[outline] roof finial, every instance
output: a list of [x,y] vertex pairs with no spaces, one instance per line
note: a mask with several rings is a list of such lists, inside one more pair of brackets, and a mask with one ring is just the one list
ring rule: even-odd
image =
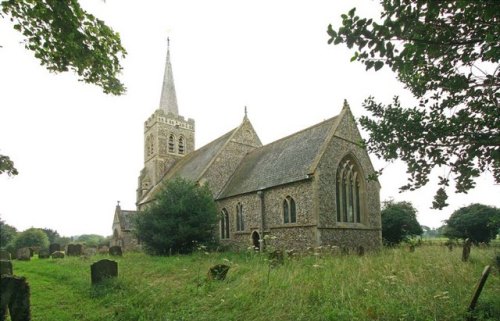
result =
[[169,50],[170,44],[170,40],[168,36],[167,38],[167,50]]
[[349,108],[349,105],[346,98],[345,100],[344,98],[343,109],[345,108]]

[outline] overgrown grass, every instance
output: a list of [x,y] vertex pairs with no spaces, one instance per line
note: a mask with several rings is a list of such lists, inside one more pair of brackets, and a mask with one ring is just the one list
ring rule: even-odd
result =
[[[30,284],[33,320],[135,320],[348,320],[464,320],[472,293],[485,265],[493,264],[495,248],[473,248],[469,262],[461,262],[461,251],[457,249],[451,252],[444,247],[422,245],[412,254],[405,248],[386,249],[360,257],[352,255],[313,254],[285,260],[284,265],[271,269],[265,255],[257,253],[198,253],[186,256],[154,257],[139,253],[127,253],[121,258],[114,258],[119,264],[119,277],[92,288],[90,282],[90,264],[105,257],[94,257],[89,260],[77,258],[34,260],[28,262],[14,261],[15,274],[27,277]],[[500,320],[500,281],[498,270],[494,267],[480,298],[477,316],[479,320]],[[218,263],[229,264],[231,268],[225,281],[207,281],[206,274],[209,267]]]

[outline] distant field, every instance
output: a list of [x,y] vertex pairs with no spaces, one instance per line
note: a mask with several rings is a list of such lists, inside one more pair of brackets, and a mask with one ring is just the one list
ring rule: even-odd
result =
[[[386,249],[360,257],[353,255],[314,254],[286,260],[284,265],[271,269],[266,255],[255,253],[198,253],[188,256],[152,257],[139,253],[126,253],[124,257],[115,259],[119,265],[119,277],[97,287],[90,286],[90,264],[106,257],[51,259],[13,262],[15,275],[26,276],[31,287],[32,316],[34,321],[117,320],[215,320],[417,320],[464,320],[472,293],[485,265],[493,264],[496,248],[473,248],[469,263],[461,262],[461,252],[459,248],[451,252],[443,246],[420,246],[411,254],[406,248]],[[479,300],[477,320],[500,320],[500,279],[498,270],[494,267]],[[218,263],[229,264],[231,268],[225,281],[207,281],[206,276],[209,267]]]

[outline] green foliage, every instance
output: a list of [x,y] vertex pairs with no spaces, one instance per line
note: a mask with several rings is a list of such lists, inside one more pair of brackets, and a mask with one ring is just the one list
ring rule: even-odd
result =
[[85,235],[80,235],[75,238],[75,241],[79,243],[85,244],[87,246],[93,247],[97,247],[101,245],[109,245],[109,240],[105,237],[100,235],[92,234],[83,234]]
[[137,236],[148,253],[159,255],[166,255],[170,253],[188,253],[192,251],[196,243],[206,244],[214,242],[215,226],[217,219],[217,209],[211,191],[206,185],[201,187],[192,182],[179,178],[167,182],[162,190],[157,194],[154,202],[142,213],[136,216],[135,231]]
[[444,235],[450,238],[457,238],[464,239],[468,238],[477,243],[483,242],[488,243],[495,238],[499,228],[500,228],[500,209],[482,204],[473,204],[461,208],[454,212],[446,222],[447,226],[446,226]]
[[49,240],[47,236],[43,230],[36,228],[31,228],[19,233],[15,239],[14,242],[15,249],[26,247],[33,247],[48,248],[49,244]]
[[0,218],[0,248],[5,248],[10,242],[14,240],[17,234],[17,229],[14,227],[7,224]]
[[18,175],[18,172],[14,165],[13,161],[7,156],[3,155],[0,154],[0,175],[4,173],[8,173],[6,174],[10,176]]
[[[206,321],[233,320],[360,321],[373,320],[396,321],[402,320],[423,321],[433,320],[448,321],[464,320],[472,292],[485,265],[490,264],[495,248],[475,248],[468,264],[462,264],[459,251],[450,251],[441,246],[420,246],[414,253],[409,253],[406,247],[387,248],[359,257],[355,255],[309,255],[286,260],[283,266],[272,269],[267,283],[268,263],[265,256],[254,252],[242,253],[197,253],[190,255],[167,257],[148,256],[142,253],[127,253],[122,257],[113,259],[119,262],[119,277],[96,287],[90,285],[89,262],[76,257],[68,257],[63,260],[40,260],[35,258],[28,262],[16,261],[15,272],[30,280],[32,320],[72,321],[76,320],[113,321],[201,320]],[[478,302],[477,321],[498,320],[500,315],[500,275],[491,272]],[[208,281],[205,276],[210,266],[222,263],[232,265],[224,282]],[[106,257],[97,255],[90,260],[97,261]]]
[[24,35],[26,49],[33,51],[36,58],[52,72],[64,72],[70,69],[76,72],[82,81],[100,86],[104,92],[119,95],[125,93],[125,86],[116,78],[122,69],[118,58],[125,58],[126,52],[121,43],[119,34],[115,32],[103,22],[81,8],[77,0],[62,1],[58,0],[7,0],[0,3],[0,11],[14,22],[14,28]]
[[373,68],[377,70],[385,66],[390,67],[398,77],[420,102],[418,106],[407,108],[402,107],[397,96],[389,105],[377,103],[373,97],[366,99],[363,105],[373,116],[360,118],[361,126],[371,134],[366,143],[369,151],[388,161],[400,159],[408,164],[409,181],[401,190],[413,190],[427,184],[432,168],[443,166],[449,168],[449,174],[439,178],[439,188],[432,206],[440,209],[448,205],[446,190],[452,175],[457,192],[466,192],[475,186],[475,178],[484,172],[491,172],[496,182],[500,183],[500,64],[500,1],[434,1],[380,0],[383,7],[380,22],[357,16],[354,9],[342,15],[342,25],[337,31],[328,26],[329,43],[343,44],[356,50],[351,60],[363,63],[367,70]]
[[401,202],[385,201],[381,212],[382,228],[382,237],[385,243],[389,245],[398,244],[409,239],[412,236],[422,235],[423,230],[416,218],[417,211],[410,202]]
[[46,234],[49,240],[49,243],[56,243],[60,237],[59,233],[55,230],[54,230],[47,228],[42,228],[41,230]]

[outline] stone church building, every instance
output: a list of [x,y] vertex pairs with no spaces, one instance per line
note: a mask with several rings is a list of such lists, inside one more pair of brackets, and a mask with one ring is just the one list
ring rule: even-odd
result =
[[[366,150],[359,144],[361,137],[346,101],[338,115],[269,144],[263,146],[246,113],[237,127],[195,151],[195,121],[179,115],[169,50],[167,54],[160,105],[144,123],[144,167],[139,176],[136,206],[139,211],[153,201],[163,182],[178,176],[202,184],[209,184],[220,211],[220,221],[217,233],[221,243],[235,248],[262,247],[264,236],[269,235],[273,247],[283,247],[287,249],[301,249],[325,245],[333,245],[353,249],[362,246],[365,250],[381,246],[381,230],[379,182],[366,179],[374,170]],[[113,245],[120,245],[128,249],[138,245],[131,233],[133,229],[130,218],[138,212],[121,210],[119,203],[116,208],[113,224]]]

